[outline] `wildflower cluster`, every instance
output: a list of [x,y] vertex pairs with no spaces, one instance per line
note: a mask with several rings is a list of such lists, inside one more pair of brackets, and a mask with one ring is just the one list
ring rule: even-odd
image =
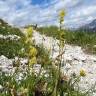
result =
[[65,34],[63,30],[62,29],[62,25],[64,21],[65,11],[63,10],[61,10],[59,14],[59,18],[60,28],[59,27],[60,33],[60,47],[63,48],[64,47],[65,39]]
[[61,10],[59,16],[60,23],[61,25],[64,21],[65,11],[63,10]]
[[33,44],[32,39],[33,31],[32,27],[29,27],[27,30],[26,38],[26,42],[28,46],[27,52],[29,53],[27,54],[29,61],[29,65],[35,64],[37,62],[36,58],[37,52],[36,48],[31,44]]

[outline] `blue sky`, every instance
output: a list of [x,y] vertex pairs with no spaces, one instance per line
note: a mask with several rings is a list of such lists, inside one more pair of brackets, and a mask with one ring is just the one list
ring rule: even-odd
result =
[[53,0],[31,0],[32,4],[34,5],[38,4],[42,6],[43,5],[47,3],[49,3]]
[[65,19],[64,26],[69,27],[77,27],[85,24],[90,22],[95,19],[96,19],[96,0],[0,0],[0,17],[8,22],[13,25],[22,26],[29,24],[36,24],[36,23],[42,26],[49,25],[58,25],[58,14],[61,9],[65,9],[66,13]]

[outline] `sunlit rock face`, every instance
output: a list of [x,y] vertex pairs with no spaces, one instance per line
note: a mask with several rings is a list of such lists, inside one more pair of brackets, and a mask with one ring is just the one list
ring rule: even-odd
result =
[[[27,74],[27,69],[28,71],[27,67],[28,59],[26,58],[22,58],[16,57],[13,59],[9,59],[3,55],[1,56],[0,57],[0,74],[4,73],[5,74],[9,76],[12,76],[13,74],[17,73],[16,74],[15,77],[16,80],[19,81],[26,78],[25,74]],[[39,64],[35,64],[33,67],[33,69],[36,74],[40,71],[41,65]],[[20,66],[19,64],[18,70],[20,70],[16,73],[16,70],[18,65],[17,66],[13,64],[17,64],[19,61]]]
[[0,69],[1,71],[6,73],[10,73],[10,72],[12,69],[12,60],[10,60],[6,57],[2,55],[1,57],[0,55]]
[[19,65],[20,73],[19,71],[16,77],[17,80],[22,79],[21,77],[24,75],[22,74],[26,72],[26,63],[29,61],[25,58],[20,58],[16,57],[13,59],[9,59],[3,55],[1,56],[0,57],[0,74],[4,73],[5,74],[11,76],[15,73],[17,67],[15,65],[14,67],[14,62],[15,64],[18,60],[19,58],[20,62],[20,67]]
[[9,40],[13,40],[17,41],[21,38],[19,36],[15,35],[7,35],[5,36],[0,34],[0,39]]

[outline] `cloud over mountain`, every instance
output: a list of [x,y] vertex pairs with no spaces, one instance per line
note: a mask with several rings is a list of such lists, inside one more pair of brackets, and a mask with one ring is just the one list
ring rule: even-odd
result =
[[54,25],[58,24],[58,13],[60,9],[65,9],[66,13],[65,22],[65,26],[72,27],[77,27],[88,22],[92,21],[96,16],[96,0],[91,0],[93,1],[87,0],[0,0],[0,18],[4,18],[3,19],[8,21],[10,24],[22,26],[28,24],[32,24],[36,23],[42,25],[49,25],[54,24]]

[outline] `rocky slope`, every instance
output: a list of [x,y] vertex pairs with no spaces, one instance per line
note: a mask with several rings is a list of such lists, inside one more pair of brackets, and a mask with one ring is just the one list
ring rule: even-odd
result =
[[[74,73],[78,75],[81,69],[84,69],[86,73],[86,76],[81,78],[81,81],[79,82],[79,86],[81,90],[82,91],[83,91],[87,90],[91,88],[92,85],[92,88],[96,81],[96,55],[92,55],[86,54],[84,53],[82,48],[79,46],[64,45],[66,46],[64,48],[65,52],[63,56],[63,60],[64,62],[62,64],[62,72],[66,73],[69,76]],[[50,56],[53,60],[57,55],[58,57],[59,52],[59,48],[58,43],[59,41],[54,39],[51,37],[47,37],[43,35],[41,35],[37,32],[34,32],[32,40],[33,38],[34,40],[37,45],[42,44],[43,44],[43,46],[49,50],[50,50]],[[12,73],[14,70],[12,66],[12,64],[13,60],[11,59],[6,58],[5,56],[0,56],[0,68],[3,72],[7,72]],[[22,63],[24,64],[20,67],[23,68],[22,66],[28,61],[26,59],[21,58],[21,63]],[[94,93],[90,95],[92,96],[96,96],[95,91]],[[37,71],[39,67],[40,67],[38,64],[36,69]]]
[[[64,63],[62,67],[62,71],[68,75],[70,76],[73,73],[79,74],[79,73],[81,69],[85,70],[86,74],[86,77],[82,77],[80,82],[79,85],[80,89],[83,91],[90,89],[92,85],[93,86],[95,84],[96,80],[96,55],[92,55],[86,54],[84,53],[82,48],[79,46],[64,45],[66,46],[64,48],[65,52],[63,56]],[[46,48],[51,50],[51,53],[50,55],[52,58],[56,58],[54,57],[58,56],[59,52],[58,40],[54,40],[53,38],[44,36],[45,35],[41,35],[37,32],[34,32],[33,38],[38,46],[38,44],[43,44]],[[91,96],[96,96],[96,94],[94,95]],[[51,47],[52,46],[54,47]]]

